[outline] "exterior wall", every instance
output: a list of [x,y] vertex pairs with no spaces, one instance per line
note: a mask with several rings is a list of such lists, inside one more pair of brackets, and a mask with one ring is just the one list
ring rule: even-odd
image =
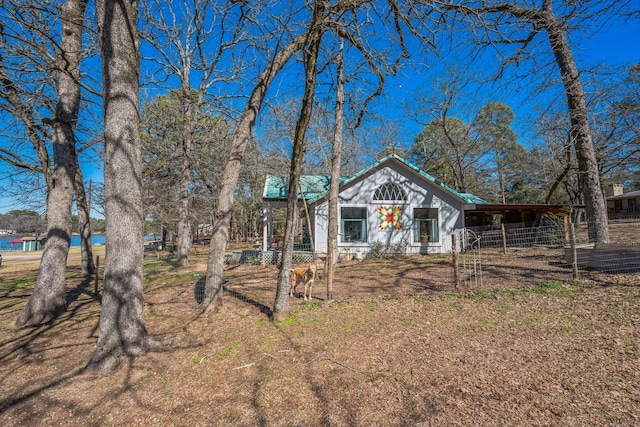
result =
[[607,199],[607,207],[609,219],[635,218],[640,217],[640,197],[633,192],[633,194],[619,196]]
[[606,197],[618,196],[623,194],[624,190],[622,184],[621,184],[615,183],[617,184],[613,184],[606,186],[605,191]]
[[[339,207],[365,207],[367,211],[367,242],[342,242],[339,238],[338,246],[341,252],[364,255],[373,243],[392,244],[407,243],[407,253],[442,253],[451,251],[451,235],[455,230],[463,227],[463,203],[438,186],[419,175],[395,163],[387,163],[384,167],[343,188],[339,196]],[[435,242],[423,243],[414,241],[414,231],[413,210],[417,208],[438,208],[439,239]],[[327,211],[328,205],[326,201],[315,207],[315,235],[317,252],[327,252]],[[402,228],[390,231],[378,229],[379,206],[399,206],[402,210]],[[407,201],[374,201],[373,196],[377,188],[388,182],[398,184],[407,194]]]
[[328,202],[325,202],[316,206],[312,211],[312,224],[314,224],[314,240],[316,252],[321,253],[327,253],[328,249]]
[[32,238],[26,237],[28,238],[23,238],[22,247],[22,252],[43,250],[46,242],[46,238]]

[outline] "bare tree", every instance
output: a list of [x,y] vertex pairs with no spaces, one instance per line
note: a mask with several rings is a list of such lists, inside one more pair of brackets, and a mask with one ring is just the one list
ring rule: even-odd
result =
[[[289,283],[291,270],[294,238],[296,222],[300,177],[304,158],[305,144],[305,135],[312,115],[318,65],[318,58],[322,37],[322,27],[317,24],[322,17],[325,7],[322,1],[315,3],[311,26],[312,30],[307,37],[304,63],[305,69],[305,85],[300,112],[296,125],[288,188],[287,219],[282,254],[282,260],[279,271],[276,298],[274,303],[273,320],[282,321],[288,314]],[[300,196],[304,198],[304,193]]]
[[[47,242],[41,261],[33,293],[22,310],[16,321],[16,327],[38,324],[49,320],[66,309],[66,263],[71,237],[71,207],[78,164],[75,148],[75,133],[80,101],[79,67],[81,56],[83,22],[86,0],[67,0],[62,7],[60,17],[62,24],[62,35],[60,48],[56,63],[58,101],[53,118],[44,120],[52,128],[53,156],[53,169],[49,170],[49,160],[43,143],[39,139],[38,146],[43,148],[40,155],[41,163],[44,167],[47,186]],[[24,121],[29,122],[33,120],[25,117]],[[20,106],[19,101],[15,101],[15,106]],[[16,88],[7,87],[10,91]]]
[[497,176],[499,193],[498,197],[502,204],[506,203],[505,176],[505,172],[507,168],[507,159],[510,154],[523,150],[517,142],[516,134],[511,127],[511,123],[514,118],[514,114],[510,107],[505,104],[498,102],[491,102],[481,108],[472,124],[472,128],[486,155],[490,157],[489,162],[493,171]]
[[[181,169],[184,164],[181,148],[183,144],[183,128],[182,123],[186,118],[182,113],[183,100],[181,91],[171,91],[168,96],[163,95],[146,104],[143,108],[141,117],[142,139],[143,185],[146,217],[175,233],[181,220],[181,207],[179,202],[184,194],[181,189],[184,175]],[[231,129],[226,120],[220,116],[212,116],[203,103],[193,103],[200,106],[191,119],[194,132],[190,138],[189,200],[190,198],[189,222],[209,222],[209,216],[216,201],[220,184],[220,176],[227,159],[226,152],[229,145]],[[192,98],[197,98],[196,92],[192,90]]]
[[597,163],[588,116],[585,93],[571,47],[567,38],[569,21],[580,19],[585,21],[598,14],[614,14],[626,5],[626,2],[599,2],[595,9],[593,2],[587,1],[571,2],[562,5],[562,15],[557,15],[553,8],[553,0],[542,0],[540,8],[524,0],[516,2],[488,2],[468,1],[452,2],[444,1],[428,2],[429,7],[439,7],[445,15],[452,13],[452,18],[470,24],[478,40],[495,46],[519,44],[520,48],[509,58],[508,62],[519,63],[524,59],[528,48],[539,34],[545,33],[563,82],[571,124],[570,135],[577,156],[579,175],[583,190],[590,237],[594,242],[609,242],[609,235],[605,200],[602,192]]
[[533,148],[529,164],[522,167],[529,171],[529,177],[535,177],[533,184],[540,189],[541,202],[547,203],[582,204],[581,194],[577,179],[577,166],[567,126],[568,118],[566,113],[546,110],[537,120],[536,127],[536,134],[545,144]]
[[95,273],[95,264],[93,259],[92,244],[92,240],[91,219],[90,215],[91,211],[91,201],[88,197],[84,187],[82,171],[78,166],[74,180],[74,185],[76,202],[76,206],[78,217],[78,232],[80,236],[81,254],[81,270],[83,274],[88,275]]
[[[236,45],[243,32],[243,26],[246,20],[243,12],[235,15],[231,11],[239,8],[234,3],[209,1],[193,2],[146,0],[141,3],[144,27],[142,38],[154,48],[154,55],[145,59],[155,64],[163,79],[177,78],[180,84],[179,95],[181,102],[181,138],[177,153],[181,161],[179,168],[178,228],[177,233],[177,267],[188,267],[188,254],[192,238],[190,183],[192,179],[193,160],[191,152],[194,136],[199,130],[195,128],[198,115],[204,106],[206,98],[215,84],[234,78],[233,69],[222,69],[221,63],[235,65],[227,55]],[[197,77],[198,83],[196,92],[192,90],[192,83]],[[156,79],[149,84],[163,84]],[[235,16],[236,22],[230,22]]]
[[328,199],[328,244],[325,271],[326,269],[327,301],[333,300],[333,281],[335,273],[335,263],[337,258],[338,228],[338,219],[339,215],[338,208],[339,185],[341,166],[341,157],[343,134],[344,100],[344,73],[343,52],[344,44],[342,40],[337,60],[337,75],[336,98],[334,128],[334,137],[332,146],[330,187]]
[[144,324],[143,311],[143,215],[141,185],[141,138],[139,124],[139,42],[136,24],[138,6],[136,1],[113,1],[102,0],[97,3],[98,25],[101,41],[103,81],[105,142],[104,191],[107,226],[106,235],[106,256],[104,278],[104,289],[97,345],[89,363],[89,368],[110,372],[123,360],[130,360],[151,348],[153,344]]
[[[22,27],[36,28],[34,23],[39,21],[44,28],[52,28],[56,21],[56,11],[47,6],[39,9],[23,7],[20,11],[18,5],[13,2],[3,3],[3,22],[0,26],[0,98],[2,102],[0,109],[5,111],[19,123],[21,128],[15,133],[21,136],[33,146],[36,156],[32,159],[22,154],[22,148],[15,145],[0,148],[0,159],[14,167],[43,175],[47,184],[50,180],[51,172],[50,156],[47,150],[46,143],[50,137],[48,127],[41,122],[45,118],[40,115],[40,111],[53,111],[55,102],[52,98],[55,85],[51,71],[54,67],[42,59],[49,55],[45,48],[52,45],[47,36],[37,31],[20,33]],[[32,73],[26,73],[24,68],[16,66],[17,62],[33,64]],[[45,66],[41,68],[34,65],[39,63]]]
[[201,306],[204,310],[210,310],[218,308],[222,303],[222,291],[224,260],[234,202],[234,195],[240,172],[243,155],[250,137],[252,129],[267,91],[278,72],[297,51],[303,46],[306,39],[305,35],[299,35],[279,50],[258,77],[257,82],[236,128],[231,147],[229,161],[224,170],[217,208],[213,218],[212,235],[208,257],[204,296]]
[[[338,2],[326,6],[325,13],[313,24],[333,33],[339,38],[344,40],[362,57],[374,87],[357,109],[353,127],[358,128],[370,102],[382,92],[386,75],[396,72],[400,61],[408,56],[402,27],[410,24],[408,17],[400,8],[400,4],[394,1],[378,3],[363,0],[346,2]],[[219,306],[222,302],[222,284],[224,253],[226,247],[235,191],[243,154],[253,126],[265,96],[275,76],[293,55],[306,45],[308,39],[317,29],[307,24],[302,26],[304,33],[299,35],[292,35],[289,42],[280,44],[275,54],[257,79],[256,83],[238,123],[232,146],[230,160],[225,170],[219,201],[213,220],[213,233],[209,255],[204,297],[201,305],[204,310],[209,310]],[[385,22],[380,24],[390,32],[387,42],[395,47],[383,46],[376,50],[369,42],[369,37],[379,36],[374,25],[371,25],[373,19],[380,19]],[[285,34],[291,32],[292,25],[288,25]],[[417,35],[412,27],[408,32]],[[350,19],[342,19],[348,15]]]
[[481,173],[481,159],[483,152],[478,140],[471,135],[471,127],[460,119],[455,117],[446,117],[447,112],[445,109],[442,116],[427,124],[414,141],[412,158],[427,172],[446,182],[459,192],[470,192],[481,195],[479,190],[485,187],[483,179],[486,175]]
[[[94,142],[80,144],[82,127],[78,112],[67,111],[74,97],[82,88],[83,100],[89,101],[95,92],[90,89],[90,82],[82,82],[77,68],[80,60],[92,53],[92,33],[84,28],[83,15],[78,22],[60,24],[61,20],[69,19],[71,5],[87,2],[50,1],[43,3],[10,1],[3,2],[0,8],[3,24],[0,29],[0,72],[2,79],[0,86],[0,110],[5,110],[9,115],[11,138],[5,138],[0,149],[0,159],[11,166],[18,172],[12,175],[12,188],[11,195],[25,204],[32,203],[27,199],[37,196],[37,205],[42,206],[42,196],[47,198],[56,165],[50,163],[55,160],[55,147],[61,148],[59,144],[48,147],[58,128],[73,132],[75,157]],[[82,206],[78,205],[80,229],[87,231],[81,234],[83,266],[83,272],[90,275],[92,259],[88,221],[88,215],[82,215]],[[26,142],[33,146],[37,154],[36,158],[31,157]],[[45,194],[29,189],[33,185],[47,190]],[[66,116],[62,120],[66,120],[75,115],[67,126],[61,123],[60,115]],[[85,191],[76,184],[78,194]],[[59,33],[63,26],[68,33]],[[65,52],[64,49],[77,49],[73,52]]]
[[591,116],[594,141],[601,175],[604,182],[611,183],[621,183],[630,189],[634,189],[632,177],[634,172],[640,170],[640,64],[635,64],[624,71],[605,81],[598,81],[593,85],[595,89],[589,98],[589,108],[596,113]]
[[[444,79],[438,77],[428,94],[418,94],[415,110],[420,114],[419,122],[427,121],[422,130],[415,138],[410,153],[411,159],[424,170],[447,183],[459,192],[470,192],[485,198],[493,192],[488,189],[486,178],[488,176],[485,163],[482,159],[484,152],[481,142],[473,132],[471,112],[475,108],[468,106],[469,88],[473,80],[467,73],[454,67]],[[459,117],[453,115],[454,110],[459,112],[468,111],[466,116]]]

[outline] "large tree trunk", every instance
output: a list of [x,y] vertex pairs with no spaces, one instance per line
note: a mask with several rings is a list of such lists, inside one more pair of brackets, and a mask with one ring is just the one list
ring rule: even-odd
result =
[[[300,114],[296,126],[293,144],[293,149],[289,179],[287,210],[287,218],[282,255],[282,260],[279,271],[276,296],[274,304],[273,321],[282,321],[288,315],[289,309],[288,303],[294,239],[296,229],[298,212],[297,205],[298,191],[305,150],[305,135],[312,115],[317,73],[317,62],[321,42],[322,30],[318,28],[312,32],[309,41],[308,51],[305,57],[305,85]],[[314,24],[322,13],[324,9],[323,2],[317,2],[314,11]]]
[[16,322],[16,327],[39,324],[50,320],[66,309],[66,284],[65,273],[71,233],[71,208],[74,191],[74,183],[77,167],[77,155],[75,149],[75,130],[80,102],[79,71],[80,54],[82,42],[82,24],[86,0],[67,0],[61,11],[62,29],[61,51],[57,59],[60,69],[58,73],[58,103],[56,107],[56,116],[51,122],[53,128],[52,135],[54,163],[52,174],[47,180],[47,240],[41,261],[33,293],[20,313]]
[[81,254],[81,268],[82,274],[89,276],[95,273],[95,265],[93,260],[91,235],[90,212],[90,203],[87,199],[83,182],[83,177],[81,169],[77,168],[75,179],[75,187],[76,203],[78,218],[78,231],[80,236]]
[[[609,242],[609,235],[606,205],[601,186],[598,166],[592,139],[585,94],[574,58],[566,36],[566,19],[560,20],[554,13],[552,7],[553,0],[542,0],[542,6],[539,10],[530,2],[522,2],[482,3],[476,7],[465,4],[446,2],[438,3],[446,9],[456,11],[471,19],[480,19],[481,24],[507,43],[510,34],[515,34],[513,22],[506,26],[510,28],[507,34],[501,33],[500,25],[505,23],[505,14],[515,17],[533,26],[536,30],[529,35],[533,37],[541,28],[547,32],[549,42],[561,75],[567,100],[571,123],[570,136],[576,151],[579,181],[582,186],[590,240],[599,243]],[[495,15],[494,21],[481,22],[484,15]],[[521,7],[519,3],[528,5]]]
[[567,99],[571,124],[570,135],[575,148],[578,165],[578,175],[582,185],[590,240],[599,243],[609,243],[609,235],[606,203],[602,191],[598,166],[589,123],[584,90],[581,83],[578,70],[568,43],[562,22],[556,18],[551,9],[551,0],[545,0],[544,5],[545,26],[553,52],[561,73]]
[[[182,132],[180,178],[179,201],[179,218],[177,234],[177,267],[188,267],[188,254],[191,244],[190,205],[189,185],[191,180],[191,169],[190,154],[193,129],[193,104],[191,100],[190,87],[184,87],[182,91],[182,102],[184,107],[183,116],[183,127]],[[182,83],[189,83],[188,80]]]
[[327,301],[333,300],[333,280],[335,273],[335,264],[338,253],[338,218],[339,214],[338,209],[339,182],[341,167],[341,157],[343,129],[344,101],[344,78],[343,55],[342,50],[344,46],[342,41],[337,63],[337,77],[336,100],[334,137],[332,151],[330,189],[328,199],[328,249],[326,263],[326,275]]
[[219,195],[217,208],[212,221],[213,228],[208,257],[204,296],[200,306],[204,311],[214,310],[222,305],[224,258],[224,254],[227,246],[235,193],[243,156],[259,111],[266,92],[276,75],[291,57],[296,52],[303,46],[306,38],[303,34],[292,41],[284,47],[276,54],[267,68],[260,75],[238,124],[231,146],[229,160],[223,173],[222,184]]
[[139,124],[139,60],[138,51],[139,41],[136,27],[137,1],[116,2],[100,0],[97,4],[101,49],[103,81],[105,141],[104,187],[106,223],[106,255],[104,277],[104,287],[97,345],[88,367],[94,369],[99,368],[106,374],[126,359],[130,360],[150,348],[151,341],[144,324],[143,313],[143,213],[141,183],[141,142]]

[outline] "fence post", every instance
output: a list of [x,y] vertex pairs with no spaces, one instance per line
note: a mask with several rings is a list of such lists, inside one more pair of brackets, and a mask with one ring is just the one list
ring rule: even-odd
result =
[[506,256],[507,250],[506,233],[504,223],[501,222],[502,241],[503,247],[503,254],[505,254]]
[[578,279],[578,263],[575,232],[575,227],[573,222],[570,222],[570,242],[572,254],[572,276],[573,280]]
[[96,260],[95,276],[94,287],[94,294],[97,295],[98,293],[98,287],[99,273],[99,269],[100,257],[98,256],[97,255]]
[[452,259],[454,278],[454,289],[457,290],[459,289],[459,285],[458,262],[458,258],[456,241],[456,237],[455,233],[451,235],[452,243]]

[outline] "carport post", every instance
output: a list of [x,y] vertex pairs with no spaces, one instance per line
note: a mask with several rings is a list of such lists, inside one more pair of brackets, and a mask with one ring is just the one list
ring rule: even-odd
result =
[[505,226],[503,222],[501,222],[502,241],[503,249],[503,254],[507,255],[506,254],[507,252],[507,248],[506,233]]
[[452,259],[454,278],[454,289],[457,290],[459,289],[459,285],[458,264],[458,257],[457,252],[456,237],[455,233],[451,235],[452,243]]
[[262,215],[262,229],[263,227],[262,233],[263,241],[262,243],[263,251],[267,251],[269,243],[269,230],[272,230],[272,226],[270,226],[272,214],[271,210],[271,206],[269,203],[268,208],[263,206]]
[[570,242],[572,254],[572,276],[573,280],[578,280],[578,264],[577,253],[575,233],[575,227],[573,222],[570,222]]

